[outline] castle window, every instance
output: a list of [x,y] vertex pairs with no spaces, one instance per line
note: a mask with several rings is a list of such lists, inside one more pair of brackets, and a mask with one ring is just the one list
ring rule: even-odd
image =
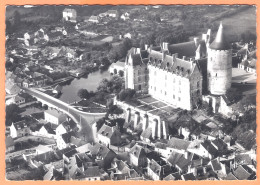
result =
[[167,80],[167,75],[165,75],[165,80]]
[[138,77],[138,82],[141,82],[141,77]]
[[217,74],[216,72],[216,76],[217,78]]
[[197,88],[199,88],[199,80],[197,83]]
[[139,84],[138,89],[141,90],[141,85],[140,86]]
[[181,101],[181,99],[182,98],[178,97],[178,101]]
[[154,71],[154,75],[156,76],[156,71]]
[[175,99],[175,95],[173,95],[173,99]]
[[173,83],[175,83],[175,77],[173,80]]
[[179,80],[179,85],[181,85],[181,80]]
[[152,85],[150,88],[152,89]]
[[154,87],[154,91],[156,91],[156,87]]
[[138,70],[138,76],[140,74],[140,70]]
[[165,95],[167,95],[166,91],[165,90]]

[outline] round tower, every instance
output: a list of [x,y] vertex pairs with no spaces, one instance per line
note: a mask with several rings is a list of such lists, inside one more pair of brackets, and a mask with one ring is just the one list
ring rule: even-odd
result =
[[211,94],[216,95],[221,95],[225,94],[227,90],[231,87],[232,71],[232,53],[230,45],[225,38],[223,27],[222,23],[221,23],[218,30],[215,40],[210,44],[208,51],[207,71],[208,85],[208,89]]

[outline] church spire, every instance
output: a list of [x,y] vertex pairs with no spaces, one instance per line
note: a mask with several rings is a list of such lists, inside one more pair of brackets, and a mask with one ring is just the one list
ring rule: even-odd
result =
[[222,22],[221,22],[217,33],[214,41],[210,44],[210,48],[212,49],[219,50],[226,50],[230,49],[230,46],[226,39],[224,33],[224,31],[223,27]]

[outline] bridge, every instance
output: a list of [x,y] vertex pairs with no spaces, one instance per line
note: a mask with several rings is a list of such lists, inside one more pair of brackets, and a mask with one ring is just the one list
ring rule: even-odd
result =
[[93,137],[92,130],[90,124],[105,116],[105,113],[90,113],[81,111],[70,105],[62,101],[33,88],[23,88],[24,91],[29,94],[36,98],[36,99],[44,104],[48,105],[48,107],[51,107],[61,111],[65,113],[69,116],[77,123],[80,130],[81,131],[85,130],[84,131],[84,133],[88,133],[85,135],[85,139],[90,142],[93,141]]

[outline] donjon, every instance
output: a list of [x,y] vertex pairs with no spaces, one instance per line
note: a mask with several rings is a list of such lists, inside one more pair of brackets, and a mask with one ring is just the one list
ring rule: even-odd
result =
[[224,31],[222,23],[221,23],[218,30],[215,40],[211,43],[208,49],[207,73],[208,85],[208,91],[213,95],[221,95],[225,94],[227,90],[231,87],[232,71],[232,53],[230,45],[227,41],[224,34]]

